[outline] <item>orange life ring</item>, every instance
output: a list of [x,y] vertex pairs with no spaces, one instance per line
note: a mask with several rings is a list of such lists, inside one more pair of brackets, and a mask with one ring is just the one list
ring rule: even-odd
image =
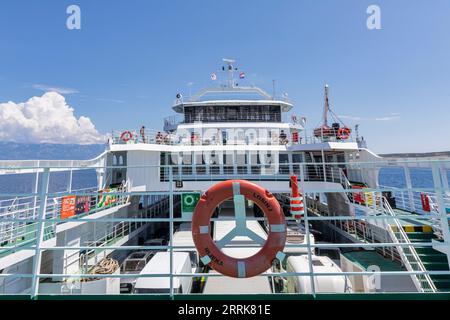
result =
[[[286,240],[286,226],[284,214],[276,198],[267,190],[256,184],[245,180],[227,180],[219,183],[213,186],[202,195],[194,211],[192,221],[192,233],[194,242],[202,262],[220,273],[231,277],[240,278],[252,277],[261,274],[270,268],[274,259],[285,256],[282,252],[284,248]],[[231,257],[223,253],[215,243],[211,236],[210,227],[210,220],[217,206],[227,199],[233,198],[236,192],[241,195],[257,204],[262,210],[266,216],[270,227],[268,237],[262,248],[255,255],[245,258],[237,258]]]
[[133,138],[133,134],[129,131],[128,130],[123,132],[122,132],[120,136],[120,139],[125,142],[127,142]]
[[342,127],[338,130],[337,134],[338,138],[340,138],[342,140],[347,140],[350,136],[351,130],[349,128],[345,127]]

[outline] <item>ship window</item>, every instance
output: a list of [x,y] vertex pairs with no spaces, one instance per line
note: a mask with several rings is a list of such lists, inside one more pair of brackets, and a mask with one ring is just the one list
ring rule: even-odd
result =
[[236,159],[238,174],[246,174],[247,172],[247,156],[245,152],[246,151],[237,151],[236,154]]
[[302,161],[302,155],[300,154],[292,154],[292,162],[295,163],[301,163]]
[[255,152],[251,154],[251,165],[252,163],[251,172],[253,174],[260,174],[261,172],[260,160],[259,155],[259,154]]
[[213,122],[236,121],[270,122],[281,122],[281,106],[270,106],[266,105],[261,106],[249,105],[247,106],[205,106],[185,107],[184,109],[185,123],[192,123],[196,121]]
[[225,153],[223,156],[224,169],[224,173],[227,174],[233,174],[234,169],[233,164],[233,154],[231,153]]
[[169,157],[169,164],[172,165],[178,165],[179,160],[179,156],[178,153],[171,153]]
[[182,174],[187,175],[191,175],[192,173],[192,154],[189,152],[182,154],[182,166],[183,164],[182,170]]
[[115,154],[113,157],[113,165],[117,165],[117,157]]
[[124,156],[119,156],[119,165],[123,165],[124,164],[123,157]]
[[205,174],[206,172],[205,160],[202,153],[195,153],[195,157],[196,171],[197,174]]
[[281,153],[279,154],[280,174],[288,174],[290,173],[289,164],[289,158],[288,154]]

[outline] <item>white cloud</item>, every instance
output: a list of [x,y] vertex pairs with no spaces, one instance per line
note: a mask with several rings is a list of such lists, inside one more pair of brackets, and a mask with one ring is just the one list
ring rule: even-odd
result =
[[105,142],[105,138],[97,131],[94,125],[88,117],[82,116],[77,119],[74,114],[74,109],[67,104],[64,97],[56,92],[48,92],[40,96],[36,96],[23,103],[13,103],[15,102],[0,103],[0,140],[27,143],[59,143],[66,144],[71,143],[82,144],[101,143]]
[[363,118],[359,117],[344,115],[340,115],[339,118],[344,119],[354,120],[356,121],[363,120],[361,119]]
[[98,98],[95,100],[103,102],[109,102],[122,104],[126,102],[125,101],[117,99],[103,98]]
[[356,116],[340,115],[339,114],[339,118],[344,119],[356,121],[389,121],[396,120],[400,118],[400,113],[392,113],[388,116],[379,117],[371,118],[365,118]]
[[387,116],[385,117],[375,118],[376,121],[390,121],[395,120],[401,118],[398,116]]
[[35,89],[47,92],[56,92],[60,94],[72,94],[80,92],[76,89],[71,88],[59,87],[42,84],[35,84],[31,86]]

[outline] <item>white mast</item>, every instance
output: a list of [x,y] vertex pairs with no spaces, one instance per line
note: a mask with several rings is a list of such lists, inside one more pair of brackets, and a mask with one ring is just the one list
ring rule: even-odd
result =
[[234,68],[233,63],[234,65],[235,61],[236,60],[223,58],[222,60],[227,64],[228,80],[228,87],[230,88],[234,88],[235,84],[234,83]]

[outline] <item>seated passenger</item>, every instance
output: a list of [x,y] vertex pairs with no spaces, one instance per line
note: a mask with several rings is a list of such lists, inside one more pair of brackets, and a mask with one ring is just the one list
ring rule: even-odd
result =
[[156,142],[157,144],[161,144],[163,141],[163,134],[162,136],[161,132],[158,132],[156,135]]

